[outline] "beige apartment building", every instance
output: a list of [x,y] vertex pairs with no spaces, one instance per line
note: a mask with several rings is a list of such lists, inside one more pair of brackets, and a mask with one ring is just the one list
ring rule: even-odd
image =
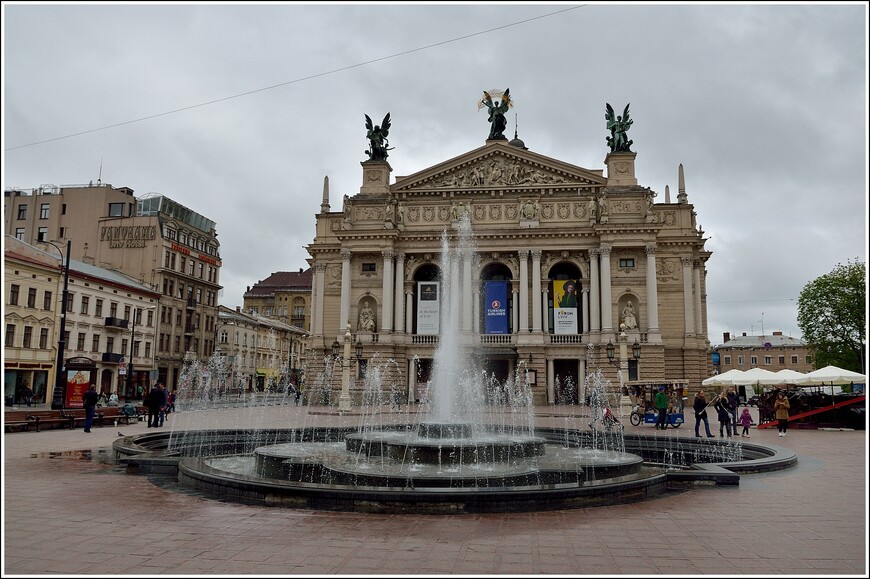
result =
[[780,331],[775,331],[770,335],[748,335],[744,333],[740,336],[731,337],[729,332],[723,333],[723,343],[714,347],[714,351],[718,356],[719,363],[714,365],[714,369],[721,373],[734,369],[745,371],[757,367],[776,372],[783,369],[804,373],[812,372],[815,368],[812,354],[806,343],[801,339],[785,336]]
[[[83,384],[94,384],[106,398],[114,392],[122,398],[137,398],[138,388],[146,389],[154,376],[155,312],[160,294],[120,273],[75,260],[70,260],[67,284],[66,313],[61,371]],[[6,272],[3,284],[7,286],[6,339],[4,346],[4,367],[7,390],[17,390],[30,384],[35,404],[51,402],[57,375],[57,348],[61,346],[58,323],[61,314],[64,277],[60,251],[51,254],[7,235],[5,251]],[[64,404],[76,406],[78,402],[70,388],[65,386]],[[41,264],[50,264],[48,269],[39,273],[33,270]],[[31,271],[23,269],[29,262]]]
[[295,384],[299,384],[303,376],[302,365],[304,358],[304,340],[307,333],[302,329],[258,314],[252,311],[246,313],[239,306],[234,310],[220,305],[218,314],[216,351],[226,359],[227,380],[224,387],[233,393],[259,391],[265,391],[270,385],[285,386],[288,379]]
[[268,277],[247,288],[243,296],[243,311],[252,311],[259,314],[299,328],[308,329],[310,320],[309,314],[310,308],[312,273],[311,268],[305,269],[300,268],[298,272],[283,271],[273,273]]
[[164,195],[150,193],[137,199],[128,187],[115,188],[108,184],[90,184],[79,186],[42,186],[33,190],[7,189],[4,194],[4,222],[7,230],[17,238],[29,243],[46,240],[62,243],[70,239],[72,258],[102,268],[121,272],[161,295],[156,314],[157,332],[154,361],[160,378],[170,389],[177,386],[187,352],[203,362],[213,353],[221,261],[215,223]]
[[[433,358],[440,339],[457,340],[465,352],[478,355],[488,373],[503,381],[519,367],[530,369],[534,403],[583,403],[585,377],[599,368],[616,385],[618,368],[628,383],[685,382],[693,390],[712,372],[707,336],[706,263],[710,256],[687,193],[682,165],[675,167],[679,195],[672,201],[667,187],[663,197],[637,181],[634,152],[608,152],[603,145],[604,167],[585,168],[577,159],[562,160],[533,150],[516,138],[486,140],[482,146],[413,173],[394,177],[388,160],[361,161],[361,187],[333,209],[325,179],[315,238],[308,248],[313,272],[308,371],[317,375],[327,371],[325,399],[335,405],[341,390],[342,372],[328,372],[334,346],[340,357],[348,327],[351,341],[363,345],[350,391],[354,402],[362,399],[362,374],[373,358],[392,361],[383,372],[401,386],[403,402],[417,400],[431,377]],[[459,335],[438,336],[442,258],[442,236],[455,245],[464,220],[469,219],[474,241],[474,257],[453,266],[451,302],[463,312]],[[401,157],[403,148],[399,143],[390,157]]]

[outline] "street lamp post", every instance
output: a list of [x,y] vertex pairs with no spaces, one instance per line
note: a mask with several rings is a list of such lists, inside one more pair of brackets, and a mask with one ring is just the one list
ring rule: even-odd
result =
[[349,322],[346,326],[346,332],[344,336],[344,354],[342,362],[342,389],[339,398],[339,411],[351,411],[351,399],[349,391],[350,387],[350,366],[351,344],[351,327]]
[[[619,368],[620,392],[620,406],[624,415],[630,414],[631,405],[631,401],[625,390],[624,382],[628,375],[627,338],[627,334],[623,331],[618,335],[619,349],[619,360],[615,360],[615,349],[612,341],[609,341],[606,350],[608,360],[613,364]],[[641,350],[641,346],[636,340],[632,346],[632,357],[636,360],[640,359]]]
[[138,308],[134,308],[133,313],[133,318],[131,328],[130,359],[127,366],[126,389],[126,395],[128,396],[132,395],[135,399],[135,392],[132,391],[132,378],[134,371],[134,363],[133,359],[134,355],[135,333],[135,329],[137,314],[137,310],[140,316],[142,311],[154,309],[157,306],[147,306],[149,307]]
[[65,255],[58,245],[49,241],[41,242],[53,246],[60,252],[62,265],[64,274],[59,333],[57,349],[55,386],[53,392],[51,404],[51,410],[62,410],[65,404],[66,386],[66,378],[64,374],[65,332],[67,307],[69,274],[69,264],[71,248],[71,240],[67,240]]

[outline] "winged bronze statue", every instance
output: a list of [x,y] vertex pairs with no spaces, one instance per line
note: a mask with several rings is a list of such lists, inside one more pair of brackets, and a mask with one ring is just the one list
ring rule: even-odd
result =
[[633,141],[627,139],[626,133],[634,122],[630,117],[629,112],[630,102],[625,108],[622,116],[616,116],[614,110],[610,104],[606,102],[606,111],[605,118],[607,122],[607,129],[611,131],[611,136],[606,139],[612,153],[613,152],[631,152],[630,147]]
[[491,129],[488,140],[499,139],[505,139],[504,134],[507,124],[505,114],[513,104],[510,97],[509,87],[501,94],[501,101],[494,101],[490,93],[483,90],[483,98],[479,103],[487,107],[489,111],[489,115],[488,119],[491,124]]
[[388,142],[388,135],[391,124],[390,113],[387,113],[380,125],[374,125],[370,117],[365,113],[367,133],[367,137],[370,143],[369,150],[365,151],[371,161],[382,161],[386,160],[390,148]]

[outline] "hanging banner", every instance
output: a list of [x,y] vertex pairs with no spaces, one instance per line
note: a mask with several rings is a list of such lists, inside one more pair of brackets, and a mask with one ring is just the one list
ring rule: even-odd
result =
[[485,334],[508,334],[507,298],[508,281],[485,281],[485,300],[486,305],[485,314]]
[[440,290],[439,282],[418,282],[417,319],[417,334],[428,335],[437,335],[439,332]]
[[554,302],[554,334],[574,334],[578,333],[578,312],[577,307],[578,303],[577,294],[578,283],[574,280],[553,280]]

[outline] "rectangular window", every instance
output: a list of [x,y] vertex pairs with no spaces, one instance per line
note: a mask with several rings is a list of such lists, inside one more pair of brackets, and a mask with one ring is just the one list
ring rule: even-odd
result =
[[44,241],[48,241],[48,228],[46,227],[39,227],[38,230],[37,241],[44,242]]
[[65,308],[67,312],[72,312],[73,310],[74,293],[68,293],[67,296],[66,304]]
[[141,342],[137,340],[138,341],[134,341],[133,346],[133,356],[138,358],[139,354],[140,344]]
[[14,347],[15,328],[15,324],[7,324],[6,328],[5,339],[5,347]]
[[362,263],[361,266],[361,270],[363,273],[370,272],[376,272],[376,263]]
[[23,241],[25,236],[25,228],[16,228],[15,238],[19,240]]
[[150,358],[151,356],[151,344],[150,342],[146,342],[145,347],[144,357],[146,358]]
[[48,328],[43,328],[40,330],[39,347],[41,349],[48,349]]
[[183,256],[179,258],[180,270],[181,273],[184,273],[186,264],[186,258]]
[[784,365],[785,363],[785,356],[781,355],[779,356],[778,357],[778,364],[780,365]]
[[305,314],[305,306],[294,306],[293,311],[294,311],[293,316],[295,318],[304,318]]
[[724,365],[729,366],[731,365],[731,356],[724,356]]
[[64,339],[63,338],[64,346],[69,347],[71,343],[70,340],[70,336],[71,332],[69,331],[65,331],[63,335]]
[[64,227],[59,227],[59,230],[58,239],[65,239],[66,237],[66,228]]
[[91,351],[94,352],[99,352],[100,350],[100,340],[101,338],[99,334],[96,334],[92,336],[92,344]]
[[49,218],[49,214],[50,206],[48,203],[42,203],[40,206],[40,214],[39,219],[44,220]]
[[176,314],[176,326],[180,327],[182,324],[182,311],[181,309],[177,309]]
[[23,204],[19,204],[21,205],[18,205],[18,220],[24,220],[26,219],[27,209],[27,205]]
[[125,203],[109,203],[109,217],[123,217],[124,207]]
[[32,344],[32,332],[33,328],[30,326],[24,326],[23,341],[22,347],[27,348],[31,348]]
[[61,207],[61,213],[62,215],[66,215],[67,210],[67,206],[64,202]]
[[17,284],[11,284],[10,288],[9,299],[9,305],[18,305],[20,286]]
[[43,308],[45,310],[52,310],[52,301],[53,295],[51,291],[46,290],[44,293]]
[[118,305],[117,302],[110,302],[110,310],[109,317],[117,317],[117,309]]
[[810,355],[806,355],[805,358],[805,363],[811,365],[812,363],[812,358]]
[[113,353],[114,351],[114,337],[108,336],[107,335],[106,344],[106,353]]
[[176,264],[176,254],[172,253],[170,257],[170,269],[175,270]]
[[188,273],[190,276],[194,276],[195,266],[196,265],[193,259],[190,259],[188,265]]
[[86,334],[83,332],[79,332],[77,338],[77,343],[76,350],[80,351],[84,351],[85,347]]
[[127,354],[128,350],[128,341],[126,338],[122,338],[121,343],[121,349],[120,353],[123,354]]
[[103,299],[98,298],[96,299],[95,308],[95,316],[98,317],[102,317],[103,303]]
[[750,359],[750,363],[753,367],[757,366],[758,362],[757,356],[751,356]]
[[164,257],[164,266],[165,268],[169,268],[170,260],[170,251],[166,249]]
[[81,298],[80,309],[80,314],[84,315],[88,315],[89,311],[89,296],[84,296],[84,294]]
[[37,288],[29,288],[28,291],[27,308],[36,308],[36,300]]
[[131,306],[129,305],[125,305],[124,308],[124,319],[130,321],[131,321]]
[[178,354],[181,350],[180,343],[180,336],[175,336],[174,352]]
[[148,327],[152,327],[154,322],[154,310],[148,310],[147,317],[147,325]]
[[798,357],[797,355],[793,355],[792,354],[791,359],[792,364],[798,364]]
[[634,258],[620,258],[618,262],[618,268],[635,268],[635,262]]
[[204,264],[200,263],[199,266],[199,278],[202,279],[203,279],[204,275]]
[[197,288],[196,291],[196,302],[197,304],[201,303],[202,291],[202,289],[201,288]]
[[764,363],[766,366],[770,366],[772,363],[772,356],[764,356]]
[[743,355],[739,355],[738,358],[738,366],[743,366],[745,362],[744,360],[744,356]]

